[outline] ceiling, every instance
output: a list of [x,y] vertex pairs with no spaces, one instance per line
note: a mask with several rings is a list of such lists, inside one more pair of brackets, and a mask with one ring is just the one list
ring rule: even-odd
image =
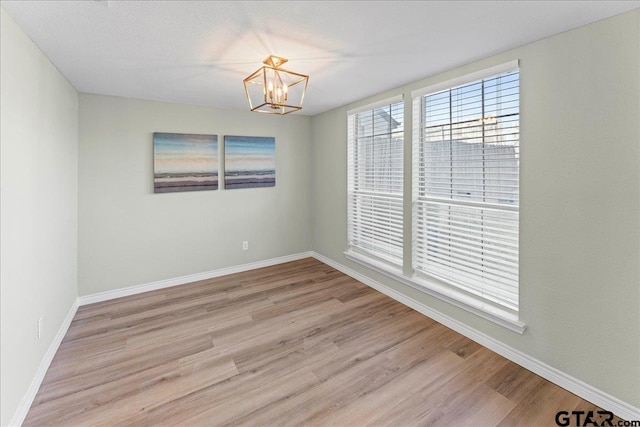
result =
[[1,1],[2,7],[32,39],[78,91],[82,92],[237,109],[248,109],[242,79],[257,69],[269,54],[290,58],[285,68],[311,76],[303,110],[297,114],[314,115],[392,88],[561,32],[640,7],[640,1],[353,1],[285,1],[281,2],[219,1]]

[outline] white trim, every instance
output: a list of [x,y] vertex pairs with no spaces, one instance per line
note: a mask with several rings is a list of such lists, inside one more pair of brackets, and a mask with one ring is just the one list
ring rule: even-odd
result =
[[404,94],[400,94],[395,96],[371,103],[358,107],[352,109],[347,111],[347,117],[357,113],[385,106],[399,102],[404,99]]
[[76,298],[59,328],[57,333],[43,357],[39,366],[30,385],[18,406],[8,426],[21,426],[35,398],[50,365],[60,345],[70,326],[79,306],[79,299]]
[[356,247],[351,247],[343,253],[347,258],[352,260],[352,261],[360,263],[371,269],[390,275],[391,278],[401,277],[403,273],[401,266],[379,256],[380,255],[367,253],[366,251]]
[[427,87],[414,90],[411,93],[411,97],[414,99],[421,96],[428,95],[442,91],[446,89],[454,88],[500,74],[520,68],[519,67],[519,60],[517,59],[488,68],[441,82],[431,85]]
[[405,305],[465,336],[523,367],[559,386],[606,410],[611,411],[619,417],[626,420],[640,420],[640,409],[557,369],[543,362],[507,345],[496,339],[434,309],[386,286],[335,261],[313,251],[312,256],[318,260],[379,291]]
[[523,334],[526,329],[526,324],[518,320],[516,315],[499,307],[486,304],[472,297],[457,291],[451,287],[444,286],[433,280],[418,276],[408,277],[402,274],[397,270],[391,270],[387,265],[350,250],[344,253],[347,259],[356,262],[413,288],[453,305],[506,328],[519,334]]
[[251,270],[261,268],[312,257],[312,252],[303,252],[296,254],[290,255],[234,266],[222,268],[205,272],[187,275],[133,286],[79,297],[79,305],[81,306],[113,299],[166,288],[198,281]]

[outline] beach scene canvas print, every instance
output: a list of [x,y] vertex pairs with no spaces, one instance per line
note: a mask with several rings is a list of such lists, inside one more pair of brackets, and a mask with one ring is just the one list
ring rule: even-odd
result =
[[154,151],[154,193],[212,190],[218,190],[218,135],[179,134],[171,133],[153,133]]
[[275,186],[275,137],[228,136],[224,136],[225,163],[225,188],[229,189],[263,187],[271,187]]

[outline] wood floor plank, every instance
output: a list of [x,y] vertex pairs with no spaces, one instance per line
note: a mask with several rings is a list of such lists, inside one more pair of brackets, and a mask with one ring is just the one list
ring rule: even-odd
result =
[[492,377],[487,380],[486,384],[515,403],[519,403],[528,396],[532,394],[535,389],[539,386],[543,379],[535,374],[523,368],[512,362],[509,362],[501,369],[496,372]]
[[194,417],[188,418],[182,425],[194,426],[201,425],[213,425],[218,426],[243,424],[243,420],[251,420],[254,415],[267,408],[277,405],[281,402],[286,401],[291,396],[296,395],[318,383],[317,379],[309,369],[304,368],[284,375],[268,383],[262,384],[257,384],[257,387],[245,393],[241,400],[234,396],[230,399],[216,402],[205,411]]
[[[498,425],[505,426],[555,425],[555,416],[558,411],[570,411],[579,404],[581,399],[569,392],[545,380],[541,380],[538,384]],[[595,404],[590,406],[595,408]]]
[[507,360],[480,345],[314,259],[310,258],[80,307],[51,364],[23,426],[430,426],[472,426],[555,425],[555,414],[561,410],[600,410],[595,406]]
[[[397,405],[404,401],[407,395],[411,395],[424,387],[428,379],[438,375],[438,370],[459,362],[450,353],[440,352],[428,361],[413,365],[410,370],[401,371],[382,387],[366,394],[361,395],[344,405],[336,406],[329,411],[325,410],[320,416],[316,416],[315,421],[319,424],[366,425],[398,425],[395,420],[390,424],[384,424],[379,421],[394,411]],[[406,422],[405,413],[400,417],[402,424]]]
[[140,351],[124,353],[122,357],[115,360],[111,359],[105,360],[91,353],[85,361],[84,366],[76,372],[70,369],[66,375],[59,374],[55,377],[51,377],[48,372],[34,402],[34,408],[45,402],[59,399],[70,394],[81,392],[89,393],[102,384],[122,379],[129,378],[137,373],[158,366],[162,366],[190,355],[200,353],[212,349],[213,345],[208,335],[185,337],[181,342],[156,347],[155,351]]

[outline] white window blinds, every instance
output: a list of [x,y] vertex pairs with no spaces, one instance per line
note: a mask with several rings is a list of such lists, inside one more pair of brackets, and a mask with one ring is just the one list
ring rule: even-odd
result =
[[414,98],[414,229],[414,270],[440,279],[467,295],[488,303],[518,311],[519,182],[519,73],[516,69],[471,83]]
[[349,248],[397,265],[402,265],[403,253],[403,160],[404,106],[403,101],[390,100],[388,104],[348,113],[348,234]]

